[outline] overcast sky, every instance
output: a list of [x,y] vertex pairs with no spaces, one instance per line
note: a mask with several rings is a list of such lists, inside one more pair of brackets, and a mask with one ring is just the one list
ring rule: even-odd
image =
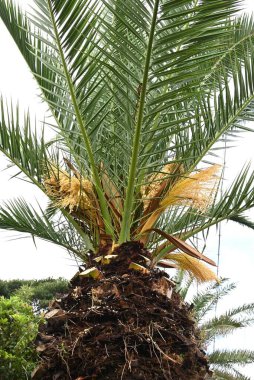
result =
[[[63,276],[70,279],[76,270],[74,261],[67,255],[65,251],[52,244],[37,240],[37,249],[30,237],[16,240],[17,235],[0,231],[0,279],[21,278],[25,279]],[[222,224],[222,235],[219,271],[220,275],[229,278],[238,283],[238,287],[231,298],[219,307],[226,308],[245,302],[254,302],[252,278],[254,267],[254,233],[233,223]],[[42,120],[47,110],[38,97],[35,83],[26,65],[2,24],[0,24],[0,45],[1,49],[0,72],[0,93],[8,99],[12,98],[14,102],[18,101],[25,110],[28,106],[31,112],[37,115],[37,119]],[[30,185],[17,179],[10,180],[10,176],[16,173],[14,169],[1,171],[6,168],[6,161],[0,155],[0,201],[21,196],[34,204],[36,198],[42,205],[46,205],[46,200],[41,192]],[[230,179],[238,173],[243,165],[253,157],[254,135],[249,134],[237,141],[237,147],[227,151],[227,166],[226,177]],[[237,346],[244,338],[244,348],[254,349],[254,331],[252,327],[245,336],[235,336],[227,341],[227,346]],[[206,255],[211,258],[217,260],[218,240],[215,233],[210,235],[207,244]],[[254,0],[248,0],[245,7],[249,12],[254,10]],[[254,365],[245,371],[250,377],[254,372]],[[28,3],[28,0],[23,0],[22,4]]]

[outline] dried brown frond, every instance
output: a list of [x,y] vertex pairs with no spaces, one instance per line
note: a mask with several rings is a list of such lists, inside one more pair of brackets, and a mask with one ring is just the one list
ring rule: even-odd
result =
[[[169,264],[173,262],[177,264],[178,269],[181,269],[186,271],[196,278],[196,280],[200,282],[215,281],[219,282],[219,280],[215,273],[211,270],[204,264],[197,259],[184,253],[170,253],[165,256],[166,260],[162,260],[162,265],[163,263],[167,263]],[[160,265],[160,261],[158,264]]]
[[[175,248],[179,249],[184,252],[184,253],[200,260],[202,260],[206,262],[211,265],[216,266],[215,262],[198,251],[193,247],[187,243],[183,240],[173,235],[167,233],[157,228],[152,228],[154,229],[150,230],[155,232],[164,238],[166,238]],[[170,252],[169,250],[168,253]]]
[[171,205],[177,204],[190,206],[195,208],[202,212],[203,212],[212,204],[217,188],[219,177],[217,174],[220,168],[220,165],[213,165],[208,168],[191,175],[176,182],[174,186],[170,189],[160,204],[163,209],[165,209]]
[[195,208],[201,212],[205,212],[207,208],[211,205],[214,199],[214,195],[216,194],[217,186],[220,177],[217,174],[220,168],[220,165],[213,165],[206,169],[200,171],[185,178],[182,175],[180,180],[176,181],[174,185],[169,190],[164,198],[160,202],[143,224],[140,232],[143,233],[153,227],[160,216],[169,206],[176,205],[190,206]]
[[102,163],[101,166],[101,173],[100,171],[101,182],[107,199],[113,207],[111,207],[115,210],[117,214],[121,215],[121,214],[123,210],[123,200],[117,188],[114,183],[111,179],[108,173],[104,167]]
[[[141,193],[143,200],[143,214],[138,228],[136,232],[138,234],[150,228],[152,228],[158,218],[163,210],[160,204],[161,199],[169,187],[173,186],[173,185],[181,176],[184,171],[183,164],[172,163],[164,166],[161,172],[153,174],[148,178],[148,184],[141,187]],[[143,243],[145,244],[149,236],[143,236],[142,239]]]
[[148,177],[147,182],[149,182],[145,185],[141,186],[141,193],[143,200],[144,211],[146,211],[150,205],[151,201],[159,197],[164,189],[162,186],[163,182],[166,186],[166,183],[170,181],[174,176],[174,174],[178,171],[183,172],[183,166],[175,163],[165,165],[162,169],[161,172],[152,174],[152,175]]

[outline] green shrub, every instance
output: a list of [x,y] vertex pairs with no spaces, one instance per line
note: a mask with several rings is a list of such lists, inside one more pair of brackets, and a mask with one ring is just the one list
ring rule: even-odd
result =
[[32,307],[25,303],[17,297],[13,296],[8,299],[0,296],[0,380],[21,380],[29,379],[31,372],[35,366],[37,357],[35,350],[33,346],[33,342],[37,334],[40,318],[33,313]]
[[61,278],[56,279],[50,278],[46,278],[48,279],[32,280],[0,280],[0,295],[8,298],[12,296],[17,296],[27,303],[31,304],[39,310],[47,307],[50,301],[54,298],[59,294],[64,293],[68,291],[68,280]]

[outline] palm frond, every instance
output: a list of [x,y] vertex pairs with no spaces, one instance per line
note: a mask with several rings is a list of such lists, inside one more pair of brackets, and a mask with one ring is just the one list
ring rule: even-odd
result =
[[[31,26],[29,21],[25,15],[18,6],[17,6],[11,1],[7,1],[1,0],[0,5],[0,16],[3,22],[13,39],[30,69],[36,75],[36,79],[40,87],[43,91],[45,95],[50,93],[51,95],[50,101],[56,104],[56,98],[54,95],[54,90],[58,89],[55,73],[50,68],[45,65],[41,59],[43,46],[42,47],[40,41],[35,38],[35,32]],[[44,29],[44,24],[42,24],[40,28]]]
[[[67,18],[64,10],[52,1],[40,0],[34,2],[37,6],[32,22],[15,7],[12,2],[3,2],[3,20],[11,32],[19,46],[25,43],[26,47],[22,46],[21,51],[23,56],[27,57],[28,64],[32,61],[31,54],[34,56],[30,67],[36,78],[42,90],[44,98],[49,104],[54,116],[57,120],[58,125],[74,155],[76,150],[72,147],[75,140],[69,138],[73,136],[72,129],[73,124],[79,136],[79,140],[83,141],[89,166],[98,195],[100,202],[101,210],[106,222],[106,229],[108,233],[113,234],[110,216],[107,207],[98,172],[98,168],[93,151],[91,141],[79,104],[78,95],[72,75],[74,69],[70,67],[70,61],[73,56],[73,48],[76,52],[77,44],[71,49],[67,47],[68,37],[59,26],[59,11],[61,16]],[[77,0],[75,4],[73,22],[80,18],[80,13],[75,13],[82,10],[83,5]],[[42,66],[47,68],[43,73],[42,77],[46,79],[46,86],[40,82],[41,72]],[[88,25],[89,15],[85,14],[82,23],[83,28]],[[18,21],[16,28],[9,25],[13,23],[12,16]],[[23,30],[21,40],[17,37],[21,26]],[[82,34],[85,41],[84,30],[81,30]],[[83,49],[83,55],[85,55],[85,49]],[[35,64],[38,60],[39,64]]]
[[[184,82],[184,74],[180,66],[174,62],[174,50],[177,40],[178,46],[177,53],[182,57],[185,53],[191,61],[191,57],[195,54],[195,60],[203,58],[197,56],[197,47],[201,39],[211,40],[211,29],[207,22],[202,23],[196,22],[197,15],[204,13],[214,18],[219,23],[225,15],[230,13],[222,2],[216,2],[221,12],[215,13],[215,7],[209,7],[204,3],[199,3],[194,6],[192,11],[189,11],[187,19],[182,18],[182,11],[188,9],[189,2],[182,2],[182,5],[177,2],[164,3],[160,9],[156,0],[152,6],[151,17],[151,27],[149,37],[147,41],[147,52],[144,64],[143,78],[141,82],[140,93],[140,101],[138,105],[133,150],[130,168],[128,185],[126,195],[125,209],[121,237],[125,237],[125,230],[131,222],[132,199],[135,190],[134,181],[136,177],[142,179],[145,169],[148,164],[153,171],[159,161],[153,162],[154,156],[158,159],[157,151],[162,152],[159,159],[160,164],[167,155],[172,157],[174,153],[171,155],[167,144],[175,134],[175,130],[168,138],[163,137],[158,150],[156,144],[154,144],[153,137],[155,133],[160,127],[158,120],[163,120],[164,116],[163,112],[181,106],[188,97],[187,93],[194,97],[192,85],[196,82]],[[167,81],[159,77],[159,72],[165,71],[166,65],[173,65],[172,71],[168,73],[170,79]],[[174,123],[176,130],[181,125],[183,117],[179,119],[175,118]],[[181,78],[180,85],[174,82],[174,77],[175,71]],[[225,33],[225,27],[217,28],[216,34]],[[142,150],[141,160],[137,160],[140,148]],[[191,116],[189,112],[186,123],[191,122]],[[191,73],[192,78],[196,78],[192,67]],[[153,145],[153,152],[146,151]],[[234,12],[234,6],[231,1],[231,11]],[[142,154],[145,159],[145,164],[142,158]],[[172,15],[175,16],[172,23]],[[147,106],[144,105],[147,98]],[[162,134],[166,131],[162,128]],[[185,60],[185,71],[187,66]],[[201,23],[203,28],[201,33]],[[167,119],[167,113],[164,118]],[[187,30],[191,26],[191,30]]]
[[193,284],[194,283],[194,279],[192,276],[188,276],[188,278],[186,278],[186,273],[182,270],[177,270],[176,274],[174,278],[174,281],[176,285],[176,291],[179,292],[179,293],[184,300],[186,299],[188,292]]
[[244,366],[247,364],[253,363],[254,361],[254,351],[246,350],[216,350],[209,354],[209,360],[211,364],[221,367],[225,369],[229,368],[233,365],[232,364]]
[[237,287],[234,283],[225,283],[227,279],[221,279],[220,284],[212,284],[207,287],[203,290],[201,290],[195,295],[193,297],[191,302],[193,303],[196,317],[199,323],[216,305],[221,298],[227,295]]
[[[247,326],[246,322],[247,323],[252,322],[254,317],[254,303],[249,303],[251,304],[244,304],[238,307],[231,309],[227,311],[227,315],[231,317],[235,317],[236,316],[240,317],[242,322]],[[245,319],[244,320],[243,315],[251,317],[249,318],[251,319]]]
[[242,374],[238,371],[237,372],[230,370],[225,370],[215,369],[214,371],[213,378],[216,380],[251,380],[251,378],[246,376]]
[[41,185],[44,172],[44,167],[47,160],[47,150],[50,144],[45,141],[43,131],[39,137],[36,130],[36,125],[32,125],[30,118],[29,113],[24,114],[23,120],[21,122],[18,105],[15,110],[12,106],[8,107],[8,105],[4,103],[3,99],[0,99],[0,151],[5,155],[12,165],[16,165],[19,171],[25,174],[30,181],[40,187]]
[[164,260],[159,261],[157,265],[165,264],[172,265],[172,262],[177,264],[176,265],[177,269],[180,269],[185,271],[192,275],[198,282],[217,281],[219,282],[219,280],[215,273],[211,270],[205,265],[197,259],[189,255],[182,253],[172,253],[166,255]]
[[251,221],[248,217],[243,215],[244,214],[238,214],[240,215],[235,215],[229,218],[229,220],[231,220],[238,223],[239,224],[245,227],[247,227],[251,229],[254,229],[254,222]]
[[246,324],[243,319],[235,319],[232,317],[226,314],[215,317],[211,319],[210,319],[206,322],[202,323],[200,327],[201,327],[202,330],[204,335],[204,339],[207,343],[211,342],[214,338],[217,338],[222,336],[226,336],[236,330],[247,326],[249,322],[249,319]]
[[49,241],[64,248],[85,260],[85,254],[86,250],[92,248],[91,243],[89,238],[83,234],[83,240],[75,231],[71,224],[66,220],[54,221],[45,214],[40,207],[39,212],[32,206],[27,203],[24,199],[18,198],[18,199],[4,203],[0,208],[0,229],[15,231],[26,234],[30,234],[33,238],[36,237]]
[[[189,300],[193,307],[193,313],[195,318],[198,322],[200,329],[200,335],[202,340],[207,347],[210,367],[213,372],[211,379],[224,380],[232,379],[251,380],[238,370],[238,366],[244,366],[254,362],[254,351],[243,349],[221,349],[215,350],[213,346],[214,342],[217,337],[224,336],[241,328],[246,327],[253,323],[254,304],[244,304],[227,311],[223,314],[209,319],[211,315],[211,311],[217,307],[218,302],[222,301],[222,298],[228,295],[237,286],[233,283],[229,283],[227,279],[222,279],[220,284],[211,284],[198,290],[194,296]],[[181,283],[184,296],[186,297],[187,293],[190,289],[190,286],[194,280],[185,275],[184,278],[180,273],[177,277],[182,281],[178,285],[181,293]]]
[[[42,21],[46,19],[46,24],[49,31],[49,36],[54,46],[54,54],[51,49],[50,54],[45,54],[45,60],[51,62],[52,56],[57,62],[55,66],[63,81],[66,89],[63,94],[67,101],[67,106],[71,111],[71,115],[74,115],[74,124],[82,139],[86,150],[86,154],[95,187],[97,192],[102,214],[105,220],[105,224],[106,232],[113,236],[115,235],[111,223],[111,218],[107,207],[107,203],[105,197],[101,184],[98,169],[98,165],[93,150],[92,143],[86,123],[82,114],[82,107],[79,101],[80,95],[78,90],[75,85],[76,59],[79,61],[79,68],[83,66],[80,61],[81,56],[77,51],[82,43],[82,58],[85,62],[89,58],[90,50],[88,46],[88,53],[85,48],[88,40],[91,46],[94,36],[94,31],[91,32],[90,21],[91,14],[94,10],[96,3],[88,4],[88,12],[84,12],[84,2],[77,1],[72,4],[72,16],[71,23],[77,23],[76,27],[80,32],[73,33],[72,28],[68,29],[69,33],[66,30],[65,25],[70,19],[66,20],[69,10],[69,5],[67,1],[61,3],[48,0],[36,0],[37,7],[36,18]],[[91,98],[89,104],[90,108],[94,102],[94,98]],[[91,74],[89,71],[85,73],[90,78]],[[94,75],[98,78],[98,72]],[[79,37],[82,32],[82,39]],[[96,100],[97,94],[94,95]],[[96,81],[93,85],[95,87]],[[81,13],[83,17],[80,17]],[[41,40],[39,36],[37,38]]]
[[[253,130],[245,126],[245,121],[253,120],[253,67],[252,63],[253,59],[253,16],[243,16],[233,24],[232,34],[229,39],[229,43],[224,52],[214,63],[212,69],[200,85],[206,87],[206,96],[200,95],[200,102],[197,102],[197,108],[193,114],[192,123],[189,130],[183,130],[178,133],[179,154],[177,156],[181,157],[182,162],[193,170],[200,161],[209,159],[207,155],[212,155],[216,156],[216,151],[223,148],[223,140],[228,139],[228,135],[231,131],[240,130]],[[220,139],[222,143],[215,145]]]
[[[228,190],[224,193],[222,198],[216,203],[211,211],[211,217],[216,220],[223,219],[227,219],[232,216],[237,215],[244,212],[248,210],[254,206],[254,194],[253,189],[254,173],[250,169],[250,165],[247,165],[236,178],[233,183]],[[224,216],[221,215],[224,214]]]
[[[55,143],[55,139],[46,141],[44,137],[44,128],[40,135],[36,128],[36,124],[31,122],[29,113],[25,113],[22,120],[21,118],[18,105],[14,110],[14,107],[4,103],[3,99],[1,97],[0,104],[1,109],[0,120],[0,150],[7,158],[11,166],[17,167],[17,172],[14,176],[22,177],[22,173],[25,177],[24,179],[29,181],[37,186],[46,194],[46,190],[44,184],[43,184],[49,163],[52,159],[57,163],[59,159],[59,150],[55,153],[56,147],[54,147]],[[75,229],[79,235],[85,238],[85,234],[73,218],[62,208],[61,212],[68,221]]]

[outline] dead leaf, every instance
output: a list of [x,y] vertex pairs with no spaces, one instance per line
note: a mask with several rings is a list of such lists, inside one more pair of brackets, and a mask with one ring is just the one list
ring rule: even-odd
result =
[[161,230],[156,228],[153,228],[149,231],[154,231],[168,240],[178,248],[180,249],[187,254],[194,257],[204,261],[213,266],[217,266],[215,262],[204,255],[203,255],[184,241],[172,235],[168,234]]

